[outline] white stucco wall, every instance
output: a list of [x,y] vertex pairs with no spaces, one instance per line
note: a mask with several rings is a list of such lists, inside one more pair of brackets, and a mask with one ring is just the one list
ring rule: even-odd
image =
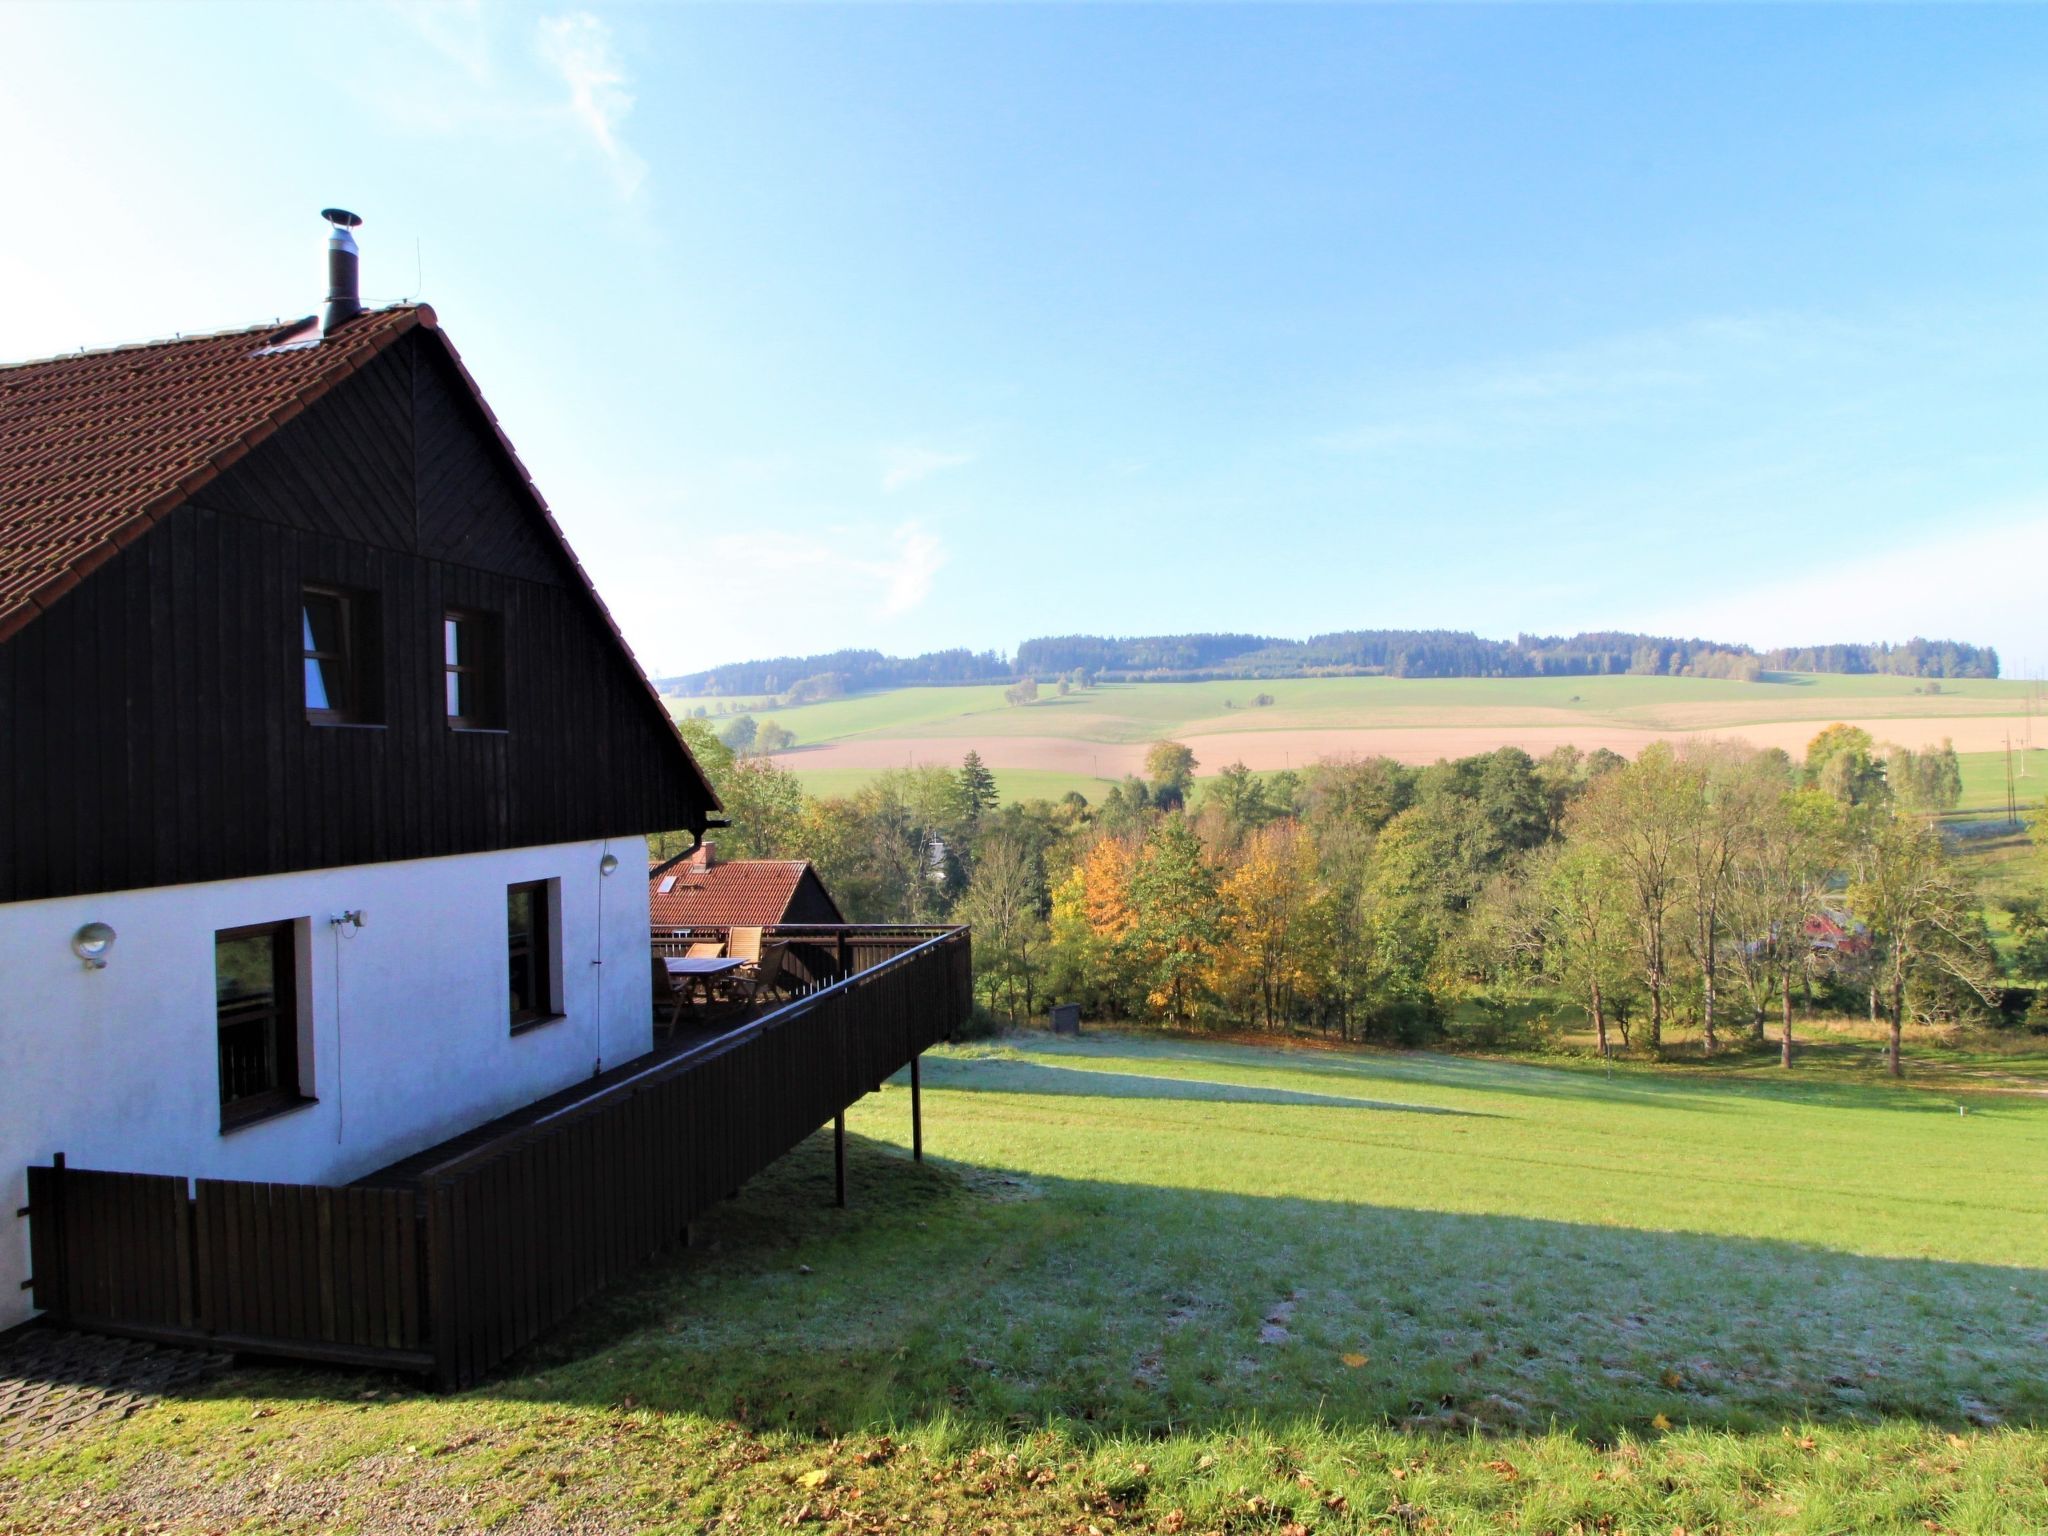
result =
[[[3,1328],[27,1317],[28,1223],[12,1216],[26,1201],[25,1167],[62,1150],[72,1166],[285,1182],[344,1182],[651,1048],[645,840],[628,838],[0,906],[0,1324]],[[304,918],[301,992],[310,1005],[310,1069],[302,1046],[302,1082],[318,1101],[223,1135],[220,1124],[214,964],[216,930]],[[563,1018],[511,1034],[508,1022],[506,886],[541,878],[559,880],[558,972]],[[87,921],[108,922],[118,933],[105,970],[87,971],[69,948],[72,934]],[[366,926],[335,928],[330,916],[361,908]],[[598,872],[606,850],[620,862],[609,879]]]

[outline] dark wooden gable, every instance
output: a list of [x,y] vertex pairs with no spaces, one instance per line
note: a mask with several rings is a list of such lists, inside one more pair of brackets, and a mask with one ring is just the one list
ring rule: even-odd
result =
[[806,864],[783,915],[783,922],[802,924],[843,924],[846,920],[813,866]]
[[[0,646],[0,902],[703,827],[716,803],[435,331],[410,333],[292,420]],[[376,726],[316,726],[305,718],[300,644],[299,593],[308,582],[372,593],[379,611],[383,720]],[[442,705],[441,618],[450,607],[494,613],[503,623],[506,730],[451,731]]]

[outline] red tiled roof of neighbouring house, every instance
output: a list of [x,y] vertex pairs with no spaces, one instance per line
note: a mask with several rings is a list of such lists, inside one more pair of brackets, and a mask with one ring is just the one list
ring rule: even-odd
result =
[[[650,920],[655,927],[719,926],[770,926],[784,921],[808,871],[816,879],[809,860],[738,860],[713,863],[707,868],[697,861],[686,861],[650,872]],[[832,900],[819,884],[827,904]]]
[[[416,304],[366,313],[324,338],[307,322],[139,344],[0,367],[0,640],[13,633],[310,404],[377,356],[389,342],[417,326],[435,326],[432,309]],[[312,339],[310,345],[278,345],[294,338]]]
[[[434,334],[616,643],[631,658],[628,643],[429,305],[415,304],[368,311],[323,335],[315,320],[152,342],[0,366],[0,642],[23,628],[93,571],[409,331]],[[669,712],[649,683],[648,702],[689,756]],[[705,779],[711,806],[720,805]]]

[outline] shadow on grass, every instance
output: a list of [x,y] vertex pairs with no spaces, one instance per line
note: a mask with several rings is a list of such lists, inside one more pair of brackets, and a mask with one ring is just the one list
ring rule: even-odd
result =
[[2048,1390],[2035,1365],[2048,1336],[2048,1278],[2035,1270],[1867,1257],[1793,1243],[1215,1193],[910,1162],[897,1147],[852,1138],[852,1210],[832,1210],[829,1140],[815,1137],[712,1215],[694,1247],[597,1302],[481,1393],[485,1398],[642,1406],[816,1437],[947,1424],[972,1438],[1048,1423],[1083,1432],[1153,1437],[1294,1420],[1451,1433],[1568,1430],[1597,1441],[1666,1422],[1753,1431],[1798,1423],[1905,1419],[1953,1427],[2048,1423]]
[[[1435,1115],[1495,1117],[1479,1111],[1211,1081],[1206,1079],[1147,1075],[1015,1060],[956,1061],[937,1055],[923,1065],[923,1079],[928,1085],[966,1092],[1019,1093],[1336,1108]],[[891,1081],[908,1082],[907,1073]]]
[[1796,1067],[1781,1077],[1756,1073],[1770,1051],[1725,1051],[1712,1059],[1677,1051],[1663,1059],[1606,1063],[1584,1058],[1534,1062],[1497,1057],[1375,1047],[1338,1047],[1319,1042],[1292,1049],[1285,1038],[1255,1045],[1154,1032],[1097,1032],[1074,1039],[1035,1033],[1000,1042],[1042,1058],[1143,1059],[1329,1079],[1343,1084],[1384,1089],[1415,1081],[1432,1090],[1446,1089],[1547,1100],[1563,1098],[1642,1104],[1679,1112],[1713,1115],[1732,1113],[1742,1096],[1766,1097],[1808,1105],[1913,1114],[1954,1114],[1954,1104],[1885,1081],[1847,1082],[1831,1077],[1801,1076]]

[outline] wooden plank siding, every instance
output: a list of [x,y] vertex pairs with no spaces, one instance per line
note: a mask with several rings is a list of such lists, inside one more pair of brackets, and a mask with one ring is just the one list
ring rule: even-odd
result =
[[78,1327],[180,1341],[206,1340],[253,1352],[432,1372],[444,1387],[473,1384],[632,1269],[682,1242],[687,1224],[953,1030],[971,1006],[969,933],[956,929],[878,932],[882,961],[759,1017],[693,1055],[647,1058],[651,1065],[480,1142],[467,1138],[345,1188],[207,1180],[122,1173],[51,1166],[29,1169],[34,1301],[53,1318]]
[[[712,808],[704,785],[433,333],[411,334],[304,412],[0,647],[0,902],[540,845],[703,825]],[[310,582],[370,593],[378,610],[381,725],[311,725],[304,714],[299,593]],[[502,616],[506,730],[450,731],[443,702],[441,616],[452,605]]]

